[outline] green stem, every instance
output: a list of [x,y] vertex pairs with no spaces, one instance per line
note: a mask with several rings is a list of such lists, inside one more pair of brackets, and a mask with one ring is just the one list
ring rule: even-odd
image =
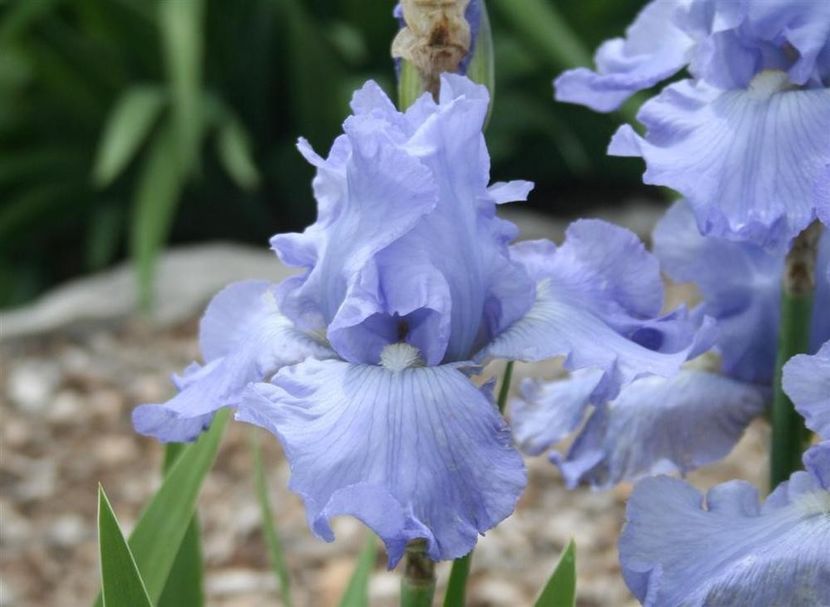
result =
[[817,248],[821,227],[817,221],[797,237],[787,258],[783,282],[778,353],[775,366],[772,418],[772,444],[770,466],[771,489],[789,478],[790,474],[801,467],[801,458],[808,436],[803,419],[797,412],[782,388],[782,368],[792,356],[806,352],[809,347]]
[[501,384],[497,402],[499,412],[503,414],[506,405],[512,379],[514,362],[512,361],[507,362]]
[[435,590],[435,563],[426,555],[426,542],[422,540],[415,540],[406,547],[405,569],[401,584],[401,607],[431,607]]
[[443,607],[463,607],[465,603],[466,589],[466,584],[470,569],[473,552],[472,551],[463,557],[456,559],[453,563],[444,600]]

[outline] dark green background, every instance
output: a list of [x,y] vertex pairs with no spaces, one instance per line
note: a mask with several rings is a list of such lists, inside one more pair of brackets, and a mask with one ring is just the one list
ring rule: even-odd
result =
[[[229,239],[263,244],[272,233],[303,228],[315,217],[310,188],[312,170],[293,148],[298,135],[305,136],[324,154],[348,112],[350,92],[371,77],[392,93],[394,85],[389,46],[397,28],[386,0],[0,0],[0,306],[18,305],[66,278],[100,269],[133,254],[151,271],[153,255],[163,243]],[[603,39],[621,34],[639,8],[640,1],[489,0],[497,60],[496,102],[487,135],[493,160],[493,179],[529,178],[538,184],[529,204],[552,214],[577,215],[595,204],[613,204],[641,188],[639,163],[604,156],[608,138],[621,119],[552,101],[551,79],[568,65],[585,62]],[[138,84],[166,92],[165,106],[118,177],[103,186],[92,178],[106,124],[119,100]],[[188,117],[187,94],[221,105],[222,125],[235,124],[235,136],[237,161],[251,161],[260,179],[233,178],[219,151],[223,128],[202,126],[189,146],[160,148],[155,166],[150,158],[164,125],[169,123],[177,141],[187,133],[178,129]],[[575,34],[577,49],[529,12],[534,10]],[[186,54],[182,69],[171,68]]]

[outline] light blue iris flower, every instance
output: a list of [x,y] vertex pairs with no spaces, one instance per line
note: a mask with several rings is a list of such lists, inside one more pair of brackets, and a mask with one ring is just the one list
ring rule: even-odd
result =
[[[678,283],[695,283],[703,299],[694,313],[708,315],[717,321],[716,351],[720,360],[720,375],[693,363],[674,377],[645,377],[626,386],[615,400],[598,401],[593,388],[599,377],[591,369],[574,373],[569,379],[552,382],[527,379],[521,384],[520,397],[511,403],[514,434],[521,448],[529,454],[541,454],[579,427],[580,431],[566,455],[553,452],[550,459],[559,466],[570,488],[584,482],[601,489],[652,474],[688,471],[723,458],[729,453],[751,420],[763,412],[771,396],[780,317],[780,289],[786,251],[782,247],[771,251],[755,245],[700,234],[687,202],[677,202],[657,226],[654,235],[655,253],[665,273]],[[818,273],[810,352],[815,352],[830,336],[830,277],[823,271]],[[830,234],[825,233],[820,242],[818,268],[830,268]]]
[[628,586],[645,607],[699,607],[721,605],[740,607],[815,607],[830,603],[830,442],[824,442],[808,450],[803,457],[806,471],[796,472],[760,504],[757,489],[743,481],[730,481],[710,489],[704,498],[694,487],[680,480],[664,476],[645,479],[637,484],[628,502],[626,522],[619,545],[622,572]]
[[480,387],[470,379],[491,358],[534,360],[564,355],[570,369],[591,368],[598,375],[593,389],[600,398],[613,398],[624,385],[645,374],[674,375],[688,357],[711,346],[711,326],[679,310],[661,318],[662,286],[657,262],[630,232],[599,221],[576,221],[561,248],[542,240],[510,246],[518,230],[496,215],[496,205],[525,198],[533,185],[522,181],[489,185],[489,157],[481,130],[488,108],[487,90],[460,76],[444,75],[439,102],[426,95],[401,114],[376,84],[369,82],[352,98],[353,113],[325,159],[301,140],[299,150],[318,170],[312,186],[318,203],[318,220],[301,234],[277,235],[271,243],[283,262],[302,271],[278,285],[256,282],[232,285],[213,299],[201,323],[200,342],[206,364],[191,368],[179,381],[180,393],[163,405],[142,405],[133,413],[137,431],[168,441],[193,440],[221,406],[235,407],[237,419],[267,428],[280,439],[292,470],[290,487],[304,499],[311,528],[321,538],[333,540],[330,517],[346,514],[359,518],[384,539],[392,566],[401,558],[407,541],[424,537],[431,559],[451,559],[470,552],[478,535],[510,515],[526,481],[523,462],[492,399],[492,382]]
[[687,67],[692,77],[670,85],[642,106],[637,118],[648,130],[642,138],[628,125],[622,126],[608,148],[612,155],[641,156],[646,162],[645,183],[673,187],[689,200],[702,233],[738,240],[749,240],[766,247],[785,245],[818,216],[830,223],[830,201],[826,187],[830,180],[830,45],[830,2],[815,0],[654,0],[642,10],[624,38],[605,42],[596,53],[596,72],[581,68],[563,73],[555,82],[558,100],[583,104],[601,112],[614,110],[635,92],[649,88]]
[[[715,486],[704,497],[687,483],[667,477],[650,478],[637,483],[627,506],[627,521],[619,545],[621,566],[627,585],[644,605],[652,607],[702,607],[706,605],[734,605],[738,607],[811,607],[830,604],[830,420],[830,340],[815,355],[797,355],[784,366],[784,388],[811,429],[824,441],[809,449],[802,458],[807,471],[796,472],[760,505],[757,490],[746,482],[734,481]],[[828,307],[826,300],[818,312],[826,316]]]

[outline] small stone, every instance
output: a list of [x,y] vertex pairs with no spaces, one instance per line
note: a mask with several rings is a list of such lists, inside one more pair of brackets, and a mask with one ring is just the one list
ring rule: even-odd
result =
[[22,411],[29,413],[38,413],[44,410],[50,402],[56,389],[61,381],[61,373],[59,368],[55,363],[47,361],[29,360],[17,364],[11,371],[8,378],[7,389],[8,399]]
[[49,407],[46,413],[46,417],[48,421],[59,424],[76,423],[82,421],[83,417],[83,405],[80,397],[76,392],[65,390],[58,393]]
[[50,527],[47,533],[47,540],[51,543],[58,546],[66,548],[74,546],[83,541],[88,535],[88,531],[85,520],[79,514],[66,514],[58,518]]
[[492,572],[489,576],[479,580],[473,586],[471,594],[475,602],[487,605],[510,606],[523,604],[525,601],[523,594],[516,586],[508,581],[493,577]]
[[109,467],[113,467],[132,461],[138,454],[138,450],[134,438],[130,436],[105,435],[96,439],[95,444],[95,454],[99,463]]
[[13,607],[18,604],[18,599],[17,594],[3,578],[0,578],[0,607]]

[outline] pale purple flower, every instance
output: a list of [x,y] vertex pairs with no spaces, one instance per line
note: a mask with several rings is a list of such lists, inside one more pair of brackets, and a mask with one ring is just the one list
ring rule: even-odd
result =
[[283,262],[302,271],[277,286],[254,282],[231,286],[210,304],[199,336],[207,364],[185,377],[180,394],[164,405],[143,405],[133,413],[137,430],[164,440],[192,440],[219,407],[234,406],[237,419],[265,427],[281,440],[292,471],[290,487],[304,499],[311,530],[326,540],[333,539],[330,518],[346,514],[360,518],[385,541],[391,566],[400,559],[407,542],[422,537],[433,560],[456,558],[472,550],[477,536],[510,515],[526,481],[522,460],[492,399],[492,383],[480,387],[469,379],[490,358],[535,360],[563,354],[571,369],[590,368],[597,374],[596,395],[612,399],[625,384],[647,374],[673,375],[690,355],[710,347],[710,326],[680,310],[661,318],[662,288],[657,262],[631,233],[596,220],[573,223],[561,248],[542,241],[508,245],[516,237],[516,226],[497,217],[495,205],[525,198],[533,185],[527,182],[489,183],[489,158],[481,130],[488,108],[487,90],[462,77],[444,75],[439,102],[425,94],[404,113],[398,112],[378,86],[369,82],[352,98],[353,113],[325,159],[301,140],[300,151],[318,169],[313,185],[318,204],[318,220],[301,234],[276,235],[271,243]]
[[630,590],[647,607],[702,607],[710,605],[728,605],[752,607],[811,607],[830,604],[830,441],[811,448],[804,456],[805,471],[796,472],[760,505],[757,489],[743,481],[730,481],[710,489],[705,497],[688,483],[669,477],[656,477],[643,480],[636,485],[627,507],[627,520],[619,543],[620,559],[623,575]]
[[637,118],[648,130],[642,138],[628,125],[622,126],[608,148],[612,155],[641,156],[646,161],[645,183],[671,187],[688,198],[703,233],[775,247],[786,243],[818,216],[830,217],[830,203],[821,185],[830,164],[830,11],[830,3],[813,0],[654,0],[645,7],[629,30],[627,38],[608,41],[597,51],[597,73],[582,68],[564,73],[556,81],[557,98],[609,112],[634,93],[650,87],[686,67],[693,77],[672,84],[642,106]]
[[[688,205],[680,200],[667,213],[654,231],[655,254],[664,272],[678,283],[695,283],[703,299],[694,313],[708,315],[717,321],[715,347],[722,375],[693,366],[672,377],[647,377],[627,385],[616,399],[600,401],[593,389],[599,378],[589,370],[573,374],[569,379],[550,382],[528,379],[522,383],[519,397],[511,403],[514,435],[523,451],[534,455],[543,453],[579,428],[577,437],[565,455],[553,451],[550,458],[561,470],[570,488],[582,482],[601,488],[656,473],[685,472],[727,456],[751,420],[762,413],[770,400],[780,320],[780,291],[786,250],[768,250],[754,244],[700,235]],[[830,336],[830,234],[825,233],[820,241],[815,309],[812,320],[810,352],[815,352]],[[793,380],[793,390],[817,389],[820,384]],[[804,371],[800,375],[806,378],[812,371]]]

